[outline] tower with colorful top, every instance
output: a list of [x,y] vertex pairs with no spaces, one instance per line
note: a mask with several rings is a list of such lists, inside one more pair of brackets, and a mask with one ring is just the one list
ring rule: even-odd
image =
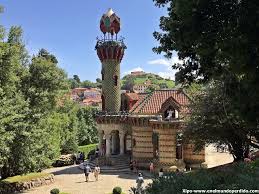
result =
[[121,86],[120,81],[120,64],[124,54],[126,47],[123,41],[123,38],[118,39],[117,36],[120,30],[120,18],[114,13],[112,9],[109,9],[107,13],[103,15],[100,21],[100,29],[104,35],[100,40],[98,37],[96,46],[97,54],[102,64],[101,77],[102,75],[102,111],[111,112],[115,113],[120,111],[121,101],[121,94],[120,90]]

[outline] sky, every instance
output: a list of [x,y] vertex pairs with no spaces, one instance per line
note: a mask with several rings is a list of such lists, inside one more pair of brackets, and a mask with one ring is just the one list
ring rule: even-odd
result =
[[99,26],[101,16],[110,8],[121,18],[121,30],[118,36],[124,36],[127,47],[124,57],[121,64],[121,74],[122,76],[136,70],[141,70],[158,74],[165,78],[174,78],[174,72],[171,67],[172,63],[177,62],[178,58],[176,56],[169,60],[165,59],[163,55],[159,55],[153,52],[151,49],[159,44],[152,35],[154,31],[159,31],[159,19],[162,15],[166,15],[166,8],[157,8],[152,0],[55,0],[0,0],[0,5],[4,6],[4,13],[0,15],[0,24],[9,29],[12,25],[21,26],[24,32],[24,42],[31,55],[37,53],[39,49],[44,48],[56,56],[59,62],[59,66],[65,70],[70,78],[76,74],[83,80],[89,80],[94,81],[100,76],[101,64],[98,58],[95,50],[96,38],[102,36]]

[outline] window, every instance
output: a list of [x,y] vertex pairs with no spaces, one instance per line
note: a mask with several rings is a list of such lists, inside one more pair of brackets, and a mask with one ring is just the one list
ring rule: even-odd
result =
[[117,86],[118,84],[118,77],[119,76],[115,75],[113,77],[114,82],[114,86]]
[[101,96],[102,102],[102,111],[105,111],[105,99],[104,95]]
[[175,109],[171,106],[167,107],[169,108],[164,112],[164,117],[166,120],[170,120],[174,118],[176,118]]
[[102,68],[101,72],[102,80],[104,80],[104,70]]

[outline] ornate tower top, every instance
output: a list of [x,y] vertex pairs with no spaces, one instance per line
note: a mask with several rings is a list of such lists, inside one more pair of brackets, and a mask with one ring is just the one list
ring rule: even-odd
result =
[[104,34],[109,33],[112,35],[117,34],[120,30],[120,18],[115,14],[111,8],[110,7],[105,15],[104,13],[100,21],[100,29]]
[[[99,58],[102,63],[102,68],[101,72],[102,76],[102,110],[107,112],[118,113],[120,110],[121,101],[121,97],[120,86],[121,88],[120,79],[120,63],[123,57],[126,46],[123,41],[123,39],[118,40],[117,35],[120,30],[120,19],[110,8],[107,13],[103,14],[100,21],[100,28],[104,35],[101,39],[97,38],[96,48],[97,54]],[[116,36],[114,40],[114,36],[113,38],[114,33]]]

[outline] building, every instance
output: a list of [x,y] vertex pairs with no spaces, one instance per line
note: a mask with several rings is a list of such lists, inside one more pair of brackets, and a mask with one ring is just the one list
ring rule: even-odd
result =
[[139,167],[147,167],[150,161],[155,162],[157,166],[160,166],[166,169],[183,169],[186,165],[193,166],[200,166],[205,160],[205,153],[204,149],[199,152],[193,152],[193,144],[185,144],[181,141],[185,123],[183,119],[188,112],[187,106],[190,101],[189,97],[181,90],[160,90],[149,93],[125,93],[121,94],[120,89],[120,63],[123,57],[126,47],[123,40],[111,39],[107,38],[116,36],[120,29],[120,19],[110,8],[107,13],[102,16],[100,23],[101,30],[104,34],[103,39],[99,40],[96,45],[97,54],[102,64],[102,81],[103,85],[102,96],[102,112],[96,115],[96,119],[99,137],[99,147],[101,152],[108,159],[113,155],[127,155],[138,162]]
[[71,99],[79,103],[80,105],[85,106],[93,106],[101,108],[102,101],[101,96],[101,90],[97,88],[73,88],[70,95],[71,97]]
[[147,74],[143,71],[135,71],[131,72],[132,77],[133,76],[138,76]]

